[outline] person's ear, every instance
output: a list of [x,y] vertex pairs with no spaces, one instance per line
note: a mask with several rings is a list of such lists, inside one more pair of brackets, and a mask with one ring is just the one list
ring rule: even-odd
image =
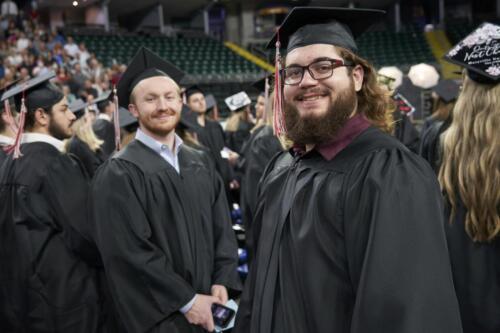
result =
[[41,127],[45,127],[49,124],[50,118],[49,114],[43,109],[42,108],[38,108],[37,110],[36,108],[34,115],[35,115],[34,120],[35,118],[35,125],[37,125]]
[[363,82],[364,76],[364,70],[362,66],[361,65],[357,65],[353,68],[352,72],[352,76],[354,84],[355,91],[357,92],[361,90]]

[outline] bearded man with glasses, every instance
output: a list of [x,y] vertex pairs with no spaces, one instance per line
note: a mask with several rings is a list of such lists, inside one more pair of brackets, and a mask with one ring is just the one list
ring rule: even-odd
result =
[[254,257],[241,301],[235,329],[236,333],[306,333],[310,332],[373,333],[462,332],[458,306],[453,285],[444,230],[442,198],[436,178],[428,164],[387,133],[391,131],[392,121],[388,95],[378,86],[376,73],[371,65],[359,56],[354,38],[368,28],[383,12],[374,10],[298,7],[290,12],[270,44],[285,48],[286,53],[275,90],[278,121],[280,112],[279,105],[283,106],[283,121],[277,123],[276,130],[286,129],[286,137],[294,143],[293,148],[276,156],[270,163],[260,181],[258,200],[253,222]]

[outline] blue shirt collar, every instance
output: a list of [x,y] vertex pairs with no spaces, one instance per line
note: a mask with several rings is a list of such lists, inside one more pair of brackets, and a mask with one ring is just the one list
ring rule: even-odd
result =
[[[163,154],[167,149],[170,154],[171,152],[168,146],[154,139],[146,134],[138,127],[136,134],[135,139],[141,142],[159,154]],[[175,133],[174,146],[175,155],[178,156],[179,151],[182,144],[183,144],[183,140]]]

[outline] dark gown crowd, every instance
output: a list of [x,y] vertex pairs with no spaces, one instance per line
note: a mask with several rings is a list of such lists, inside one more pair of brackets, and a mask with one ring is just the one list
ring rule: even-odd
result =
[[[441,80],[432,89],[433,111],[421,124],[414,120],[415,107],[407,94],[408,78],[400,86],[397,78],[376,69],[359,54],[355,39],[383,16],[382,10],[299,7],[292,9],[267,47],[276,53],[276,71],[224,101],[231,115],[222,121],[209,91],[182,84],[185,74],[173,64],[142,46],[127,66],[104,67],[82,44],[76,45],[71,37],[49,32],[33,17],[9,16],[0,23],[4,35],[0,47],[4,55],[1,71],[0,152],[0,333],[35,332],[163,332],[308,333],[313,332],[390,333],[500,333],[500,59],[500,26],[485,22],[447,53],[445,60],[462,67],[462,80]],[[259,93],[255,102],[248,96]]]

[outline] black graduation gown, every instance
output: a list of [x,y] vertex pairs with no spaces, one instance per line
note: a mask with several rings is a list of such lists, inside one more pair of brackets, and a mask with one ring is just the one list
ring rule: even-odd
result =
[[447,204],[445,226],[454,281],[455,288],[459,303],[464,333],[500,333],[500,238],[498,237],[490,243],[476,243],[467,235],[464,225],[466,209],[460,201],[453,223],[448,223],[450,214],[450,206]]
[[429,125],[425,131],[422,135],[422,137],[419,149],[419,153],[431,166],[437,175],[441,162],[441,148],[440,150],[441,135],[447,130],[451,123],[451,117],[444,121],[445,122],[436,120],[429,123]]
[[395,124],[394,135],[395,137],[414,153],[418,153],[420,141],[420,137],[418,132],[411,122],[410,118],[400,111],[396,111],[393,115],[394,115]]
[[97,170],[92,186],[93,208],[96,225],[97,243],[102,255],[109,286],[122,321],[128,332],[204,332],[200,326],[190,325],[178,310],[192,299],[196,293],[209,294],[212,284],[222,284],[231,292],[237,293],[241,288],[237,270],[237,243],[231,224],[225,194],[220,178],[202,153],[184,145],[180,148],[179,157],[180,174],[158,154],[135,139]]
[[7,157],[7,155],[4,151],[3,148],[4,147],[0,145],[0,168],[3,162]]
[[111,156],[115,150],[115,137],[114,126],[112,122],[105,119],[97,119],[93,125],[93,129],[95,133],[98,138],[104,141],[102,148],[103,152],[105,153],[107,157]]
[[95,267],[100,264],[100,257],[95,246],[91,241],[91,232],[86,207],[88,188],[88,181],[78,161],[67,154],[62,154],[55,148],[47,143],[37,142],[22,145],[21,150],[24,155],[15,161],[9,156],[0,169],[0,331],[4,333],[11,332],[102,332],[103,310],[97,279],[97,271]]
[[308,332],[393,333],[428,333],[461,332],[459,312],[453,285],[443,223],[441,195],[434,173],[421,158],[410,152],[398,141],[374,128],[368,128],[329,162],[314,150],[302,157],[293,158],[287,151],[272,160],[263,176],[259,191],[260,195],[253,223],[255,232],[259,236],[255,243],[257,250],[245,287],[240,305],[235,332],[267,333],[271,332],[304,333]]
[[250,132],[253,126],[254,125],[250,123],[245,121],[240,121],[238,127],[236,131],[226,131],[225,135],[226,139],[226,146],[236,153],[241,154],[244,143],[248,140],[250,136]]
[[269,161],[279,152],[283,150],[279,140],[274,135],[272,127],[268,126],[262,126],[255,131],[247,143],[245,148],[242,165],[243,173],[240,195],[240,205],[242,213],[243,222],[245,226],[246,234],[246,246],[252,253],[252,238],[251,223],[257,200],[257,190],[260,179]]
[[70,140],[67,151],[71,153],[78,157],[82,163],[88,175],[92,178],[97,168],[106,160],[106,156],[104,152],[100,149],[95,152],[91,150],[89,146],[78,137],[75,136]]
[[223,180],[226,189],[233,178],[232,170],[227,159],[222,158],[221,151],[225,145],[225,135],[221,125],[218,122],[207,119],[206,118],[205,127],[199,126],[193,129],[196,133],[199,142],[210,150],[212,157],[215,162],[216,168]]

